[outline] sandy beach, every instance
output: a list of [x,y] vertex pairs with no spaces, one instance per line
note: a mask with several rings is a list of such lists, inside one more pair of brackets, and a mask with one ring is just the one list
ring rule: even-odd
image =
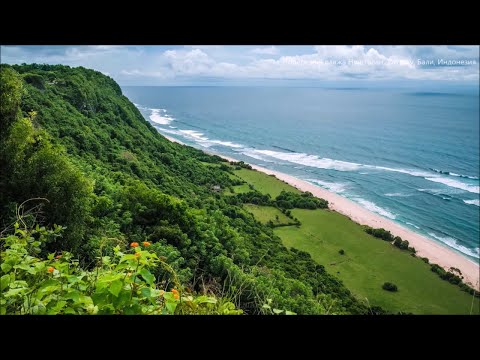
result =
[[[466,283],[478,290],[480,281],[480,270],[479,265],[448,248],[430,239],[405,228],[394,222],[381,216],[369,211],[352,201],[337,194],[287,174],[250,164],[255,169],[269,175],[274,175],[279,179],[293,186],[302,191],[309,191],[315,196],[328,200],[330,209],[349,217],[352,220],[360,224],[370,226],[376,228],[383,228],[390,231],[393,235],[398,236],[405,240],[408,240],[411,246],[415,247],[418,256],[428,258],[431,263],[439,264],[447,270],[451,267],[460,269]],[[209,153],[214,154],[224,158],[230,161],[238,161],[238,160],[216,153]],[[165,136],[168,140],[182,144],[181,142],[171,137]]]

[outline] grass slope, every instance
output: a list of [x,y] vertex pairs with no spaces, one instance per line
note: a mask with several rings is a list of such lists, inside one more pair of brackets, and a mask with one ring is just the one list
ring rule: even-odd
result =
[[245,181],[253,185],[255,189],[266,194],[270,194],[274,198],[280,194],[282,190],[296,193],[300,193],[300,191],[292,186],[272,176],[267,175],[258,171],[251,170],[245,169],[237,170],[236,169],[235,174]]
[[[417,314],[469,314],[472,306],[472,297],[455,286],[441,279],[431,271],[429,266],[417,258],[365,233],[359,225],[340,214],[332,211],[294,209],[291,214],[302,222],[301,227],[292,226],[276,228],[274,231],[288,248],[292,247],[310,253],[314,260],[325,266],[328,272],[336,276],[360,299],[367,299],[371,306],[376,305],[392,311],[411,312]],[[299,192],[297,189],[273,177],[257,171],[244,169],[235,171],[236,175],[255,186],[257,190],[275,197],[283,190]],[[269,212],[262,207],[246,206],[259,221],[265,221]],[[400,290],[395,293],[388,292],[382,289],[383,282],[394,282]],[[473,301],[473,313],[480,314],[479,298]],[[340,249],[345,250],[345,255],[338,254]]]
[[[253,204],[244,204],[244,208],[251,213],[252,213],[257,220],[265,224],[269,221],[272,221],[274,225],[284,224],[288,224],[294,221],[290,219],[278,209],[274,207],[270,206],[261,206]],[[278,216],[278,222],[276,217],[276,216]]]

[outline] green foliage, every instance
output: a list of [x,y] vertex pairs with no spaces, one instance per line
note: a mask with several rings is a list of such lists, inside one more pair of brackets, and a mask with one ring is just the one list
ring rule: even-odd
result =
[[[39,249],[45,241],[53,237],[60,237],[63,229],[56,225],[52,231],[38,226],[32,229],[22,228],[16,222],[14,234],[0,239],[2,248],[1,283],[2,298],[0,302],[0,314],[46,314],[50,315],[61,314],[155,314],[159,315],[176,314],[226,314],[231,315],[243,313],[230,302],[210,296],[188,294],[178,291],[181,287],[169,265],[161,260],[156,254],[138,246],[129,251],[121,250],[119,246],[115,247],[113,256],[103,256],[98,258],[97,265],[91,271],[80,268],[78,260],[68,251],[57,255],[53,253],[42,259],[37,256]],[[172,272],[175,287],[168,291],[161,289],[168,285],[164,282],[158,282],[152,271],[158,267],[163,267]]]
[[345,255],[345,251],[342,249],[340,249],[339,252],[340,255]]
[[4,65],[0,65],[0,141],[7,133],[10,126],[19,116],[19,112],[23,88],[21,78],[11,67]]
[[383,289],[387,291],[393,292],[397,292],[398,291],[398,287],[394,284],[389,282],[385,282],[382,286],[382,290]]
[[395,240],[396,242],[400,241],[399,246],[399,248],[402,243],[402,239],[398,237],[394,238],[390,231],[386,230],[382,228],[372,228],[368,226],[364,226],[364,228],[365,232],[377,238],[390,242]]
[[[59,223],[65,227],[62,237],[54,237],[40,248],[36,259],[49,265],[47,254],[54,252],[71,253],[72,259],[78,259],[78,268],[90,276],[97,272],[103,276],[116,276],[119,267],[130,264],[129,254],[120,250],[128,246],[126,241],[151,244],[149,254],[141,255],[148,264],[144,264],[157,283],[168,284],[179,281],[194,292],[219,294],[225,291],[232,296],[225,300],[204,303],[211,310],[200,310],[192,299],[190,305],[177,306],[178,312],[200,311],[235,312],[230,303],[250,314],[262,313],[263,298],[272,298],[272,307],[301,314],[342,313],[368,313],[368,308],[357,301],[344,285],[311,259],[287,249],[269,227],[257,221],[241,206],[244,200],[258,199],[259,203],[267,203],[282,190],[299,192],[271,176],[266,179],[244,166],[237,172],[224,160],[193,148],[169,142],[149,124],[112,79],[96,71],[59,65],[2,66],[2,89],[6,88],[6,113],[10,114],[6,135],[0,144],[7,160],[1,164],[0,185],[0,222],[6,236],[17,236],[11,226],[15,221],[20,203],[26,224],[40,223],[49,227]],[[105,286],[82,279],[91,291],[83,294],[90,297],[100,313],[118,313],[122,311],[115,303],[116,294],[121,297],[130,283],[139,286],[132,312],[161,311],[148,299],[154,288],[149,283],[150,276],[135,272],[135,280],[123,279],[121,284],[108,280]],[[243,200],[211,190],[216,186],[226,190],[244,183],[239,177],[244,171],[255,180],[248,187],[251,198]],[[71,264],[60,272],[78,276]],[[161,266],[153,266],[159,262],[168,263],[171,271]]]
[[[34,118],[34,113],[30,113],[32,117],[18,120],[12,124],[9,133],[9,137],[2,143],[6,161],[1,165],[4,170],[0,184],[2,195],[2,204],[13,202],[19,203],[32,198],[41,198],[47,200],[41,203],[43,212],[45,216],[44,223],[48,225],[59,224],[69,224],[66,233],[64,248],[74,248],[78,246],[85,231],[85,223],[89,208],[93,187],[91,183],[82,173],[68,158],[62,148],[53,145],[44,131],[35,129],[33,124]],[[39,203],[32,203],[35,207]]]
[[236,162],[231,160],[230,165],[235,166],[237,170],[242,168],[252,170],[252,169],[251,165],[248,164],[243,162],[243,161]]
[[275,203],[279,208],[286,209],[298,208],[305,209],[315,209],[320,208],[324,209],[328,208],[328,201],[318,198],[314,197],[312,193],[306,192],[300,194],[291,192],[282,191],[275,199]]

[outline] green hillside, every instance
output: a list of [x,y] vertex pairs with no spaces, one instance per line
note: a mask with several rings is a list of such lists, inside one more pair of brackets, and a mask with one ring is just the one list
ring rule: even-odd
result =
[[[431,271],[429,265],[386,242],[366,234],[361,227],[338,213],[327,210],[327,202],[300,191],[273,177],[184,145],[169,142],[150,125],[110,77],[89,69],[34,64],[17,66],[0,65],[0,180],[1,314],[289,314],[382,314],[386,313],[457,314],[479,313],[479,300]],[[397,293],[381,289],[386,281],[398,286]]]
[[[190,147],[168,142],[148,123],[111,78],[93,70],[63,66],[37,65],[8,66],[1,65],[0,197],[2,240],[2,291],[5,295],[2,313],[82,313],[94,309],[98,313],[130,313],[164,313],[147,307],[155,303],[157,291],[170,291],[174,286],[193,296],[208,295],[231,302],[246,314],[272,313],[273,308],[304,314],[342,313],[361,314],[382,311],[357,300],[337,278],[329,274],[306,253],[287,249],[269,227],[255,220],[243,207],[236,197],[211,190],[217,185],[224,189],[233,188],[243,183],[223,160]],[[132,265],[139,248],[146,252],[137,256],[154,256],[154,260],[142,264],[154,278],[136,268],[127,271],[122,260]],[[65,294],[63,281],[77,282],[74,293]],[[66,254],[64,270],[58,270],[56,254]],[[98,273],[104,282],[84,280]],[[27,302],[35,294],[35,306]],[[222,309],[213,309],[214,313],[225,313]],[[206,162],[220,166],[205,166]],[[23,275],[12,276],[15,271]]]

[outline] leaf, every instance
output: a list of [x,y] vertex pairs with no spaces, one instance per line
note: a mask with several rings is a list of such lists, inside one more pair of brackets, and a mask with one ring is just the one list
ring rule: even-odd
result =
[[273,310],[274,314],[278,314],[277,315],[282,313],[284,311],[279,309],[274,308]]
[[285,313],[287,315],[298,315],[294,312],[286,310]]
[[[10,281],[10,277],[7,273],[6,275],[3,275],[0,280],[0,291],[2,291],[9,286]],[[3,268],[3,263],[2,266]]]
[[69,315],[75,315],[76,313],[74,309],[70,307],[69,307],[64,310],[64,314]]
[[69,299],[73,300],[74,303],[77,303],[79,301],[80,297],[80,295],[78,291],[74,290],[72,291],[70,291],[65,297],[65,299]]
[[270,305],[266,304],[263,304],[262,308],[267,309],[271,309]]
[[144,279],[148,285],[153,285],[155,278],[146,268],[142,268],[139,273]]
[[10,264],[6,263],[2,263],[1,265],[1,269],[4,273],[8,273],[12,268],[12,266]]
[[115,280],[110,284],[109,291],[112,294],[116,297],[118,297],[119,294],[123,287],[123,282],[120,280]]
[[218,301],[214,298],[203,295],[198,297],[193,301],[193,302],[197,304],[201,304],[206,303],[216,304],[217,302]]
[[149,298],[151,297],[151,289],[147,287],[141,289],[141,293],[144,297]]
[[168,301],[167,300],[166,304],[165,304],[168,311],[168,313],[173,315],[175,312],[176,306],[177,308],[177,303]]

